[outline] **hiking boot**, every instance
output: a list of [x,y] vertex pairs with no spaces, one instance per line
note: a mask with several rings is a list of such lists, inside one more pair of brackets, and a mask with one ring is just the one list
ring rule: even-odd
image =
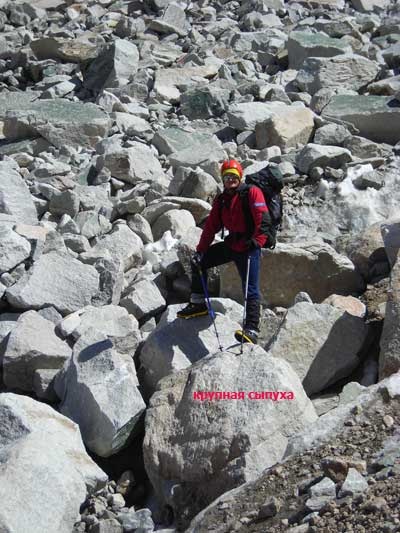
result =
[[180,318],[188,319],[207,315],[208,313],[208,309],[205,303],[189,303],[186,307],[177,313],[177,317]]
[[257,344],[258,338],[258,332],[254,330],[249,329],[245,329],[243,330],[237,330],[235,333],[235,339],[239,342],[241,343],[243,338],[243,343]]

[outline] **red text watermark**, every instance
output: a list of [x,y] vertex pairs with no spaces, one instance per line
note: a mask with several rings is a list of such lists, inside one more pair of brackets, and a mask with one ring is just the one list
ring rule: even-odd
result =
[[274,401],[287,400],[294,400],[294,391],[217,391],[193,391],[193,399],[201,401],[230,400],[270,400]]

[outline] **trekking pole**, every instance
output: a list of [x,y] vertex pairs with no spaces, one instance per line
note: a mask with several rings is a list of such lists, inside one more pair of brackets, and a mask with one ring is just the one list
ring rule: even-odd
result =
[[223,350],[217,329],[215,321],[215,313],[211,305],[204,274],[200,266],[199,265],[200,277],[202,284],[208,310],[208,312],[212,320],[215,332],[216,337],[218,342],[220,351],[222,352]]
[[248,295],[249,272],[250,270],[250,254],[248,254],[247,261],[246,279],[245,286],[244,304],[243,317],[242,331],[241,342],[241,350],[240,352],[242,355],[243,351],[243,336],[246,318],[247,299]]

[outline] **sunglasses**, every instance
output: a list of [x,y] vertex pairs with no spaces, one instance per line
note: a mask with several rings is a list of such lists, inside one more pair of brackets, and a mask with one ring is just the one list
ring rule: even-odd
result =
[[222,178],[223,180],[223,182],[228,181],[233,181],[237,180],[240,181],[238,177],[239,176],[237,176],[233,174],[227,174]]

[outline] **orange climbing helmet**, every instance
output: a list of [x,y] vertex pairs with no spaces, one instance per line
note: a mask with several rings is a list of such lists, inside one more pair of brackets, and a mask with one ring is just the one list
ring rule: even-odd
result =
[[221,170],[221,176],[223,177],[228,174],[233,174],[235,175],[241,180],[243,176],[243,169],[241,165],[237,160],[231,159],[232,160],[227,160],[222,163]]

